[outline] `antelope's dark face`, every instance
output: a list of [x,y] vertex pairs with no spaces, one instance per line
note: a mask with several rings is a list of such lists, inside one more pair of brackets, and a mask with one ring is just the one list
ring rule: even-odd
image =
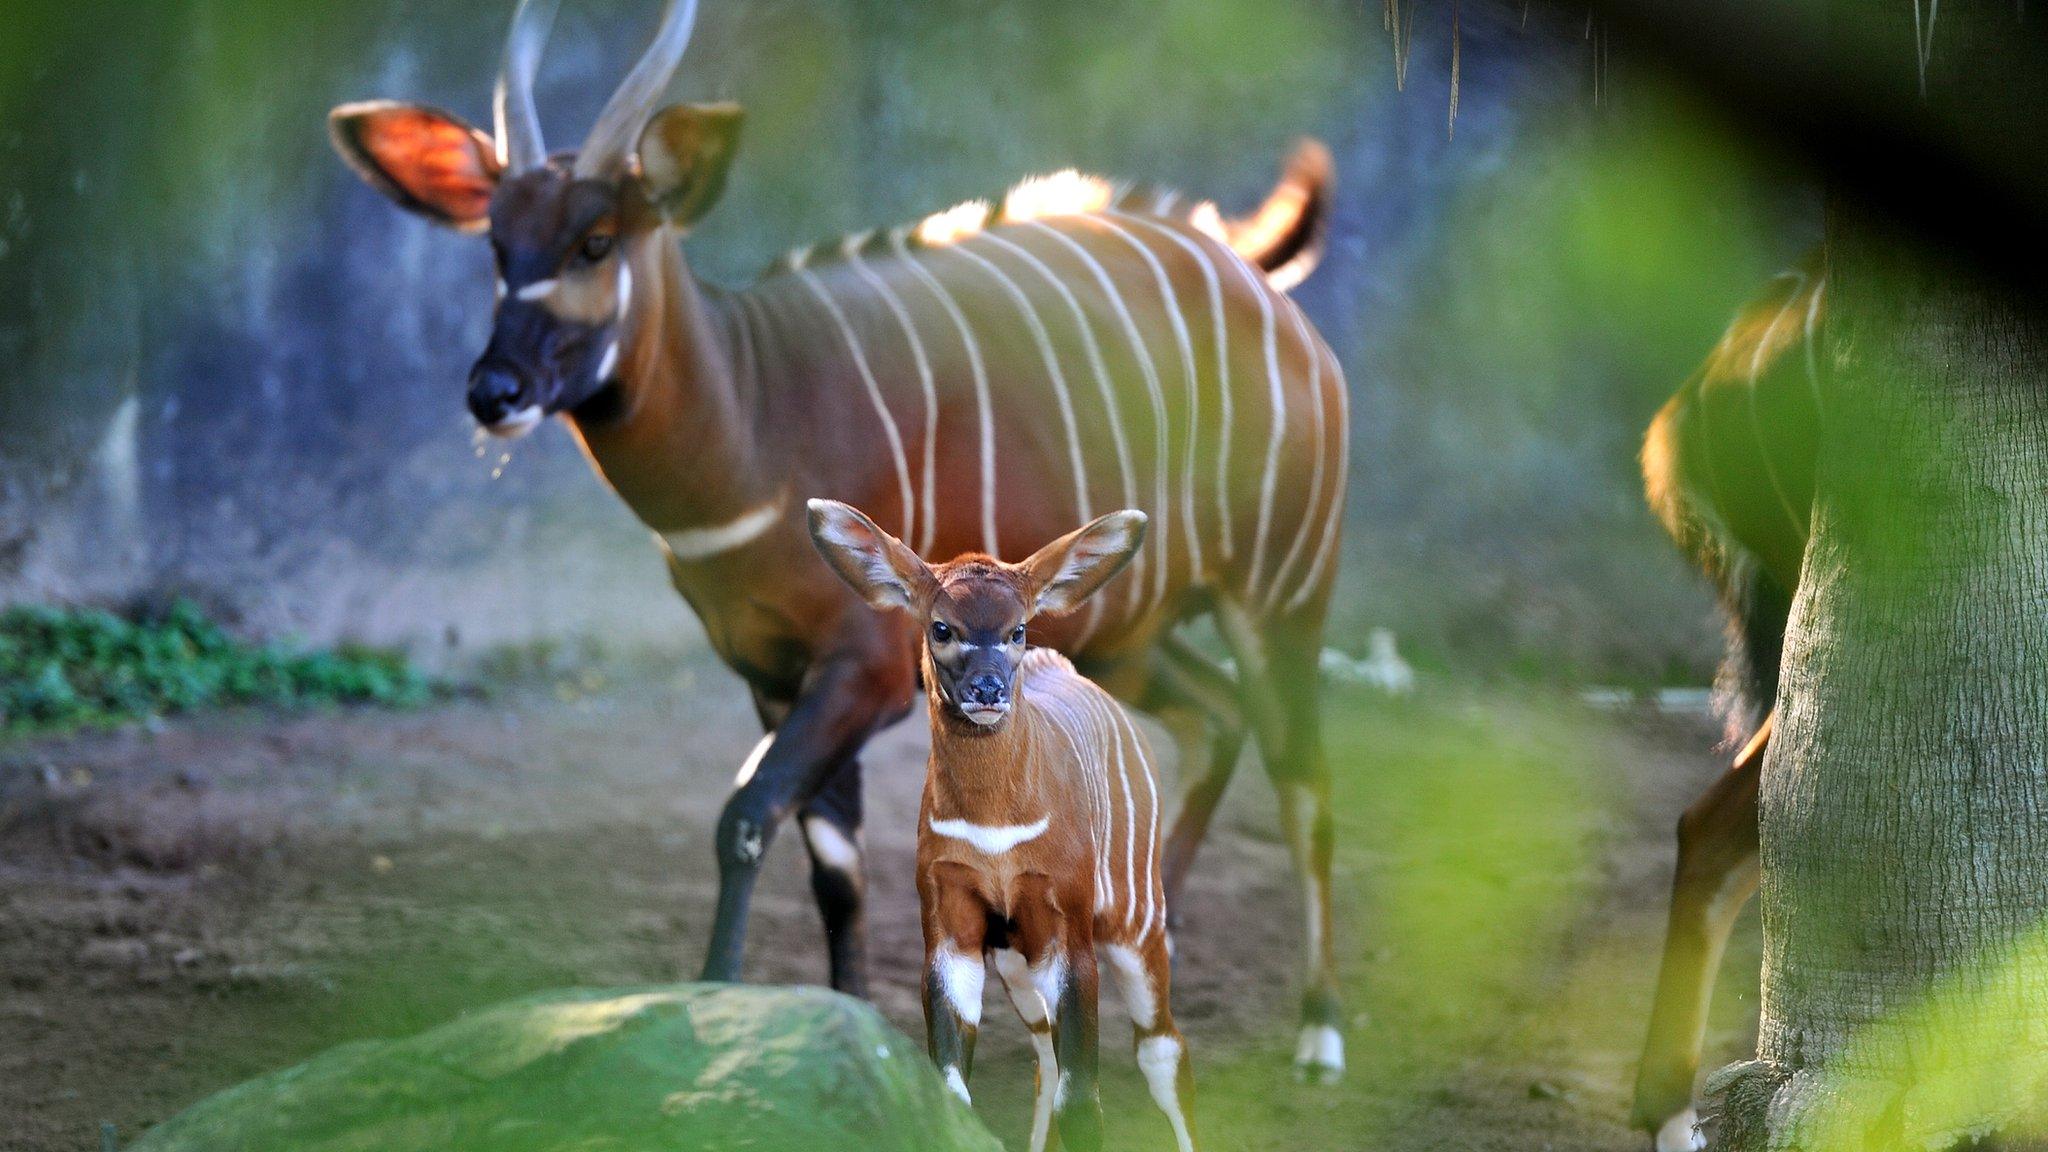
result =
[[520,0],[498,89],[496,136],[486,135],[451,114],[418,105],[383,101],[346,105],[330,114],[330,136],[343,158],[366,182],[402,207],[459,231],[488,234],[495,258],[497,303],[491,340],[470,373],[467,403],[480,426],[497,436],[523,436],[551,414],[579,409],[619,382],[633,335],[634,258],[645,243],[671,229],[686,229],[716,202],[738,139],[742,113],[735,105],[677,105],[651,111],[682,56],[694,18],[695,0],[671,0],[653,45],[612,98],[581,150],[548,158],[531,100],[532,77],[556,6],[554,0]]
[[1122,570],[1141,545],[1148,518],[1135,509],[1109,514],[1039,550],[1021,564],[1007,564],[986,555],[970,554],[934,568],[856,509],[837,501],[813,500],[809,503],[811,535],[821,554],[845,582],[877,609],[905,609],[922,624],[925,661],[934,705],[984,731],[1000,731],[1016,700],[1015,675],[1026,651],[1027,623],[1038,614],[1059,615],[1072,611]]
[[998,725],[1010,714],[1016,670],[1026,650],[1027,621],[1032,612],[1017,572],[984,557],[965,557],[934,570],[937,587],[926,615],[924,642],[934,688],[946,705],[970,722],[984,726]]
[[620,361],[624,322],[633,292],[633,274],[625,253],[624,182],[576,177],[569,167],[552,164],[505,181],[493,196],[489,214],[489,233],[497,270],[497,304],[491,341],[469,375],[468,407],[480,426],[497,435],[519,435],[537,425],[544,416],[579,407],[615,381]]

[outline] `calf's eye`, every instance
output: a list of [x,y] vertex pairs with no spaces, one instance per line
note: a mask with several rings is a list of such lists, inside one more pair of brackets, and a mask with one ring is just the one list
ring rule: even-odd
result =
[[580,254],[585,262],[594,264],[602,261],[612,252],[616,239],[613,234],[594,233],[585,237],[581,245]]
[[1020,624],[1013,631],[1010,636],[1010,642],[1014,644],[1020,644],[1025,641],[1026,631],[1024,626]]
[[939,643],[944,643],[952,639],[952,630],[944,621],[933,621],[930,631],[932,639]]

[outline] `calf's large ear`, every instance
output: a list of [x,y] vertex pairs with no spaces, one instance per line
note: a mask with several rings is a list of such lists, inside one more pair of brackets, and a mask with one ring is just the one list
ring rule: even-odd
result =
[[328,116],[329,137],[340,156],[366,183],[409,211],[466,233],[488,228],[488,209],[503,169],[491,138],[453,115],[425,106],[388,101],[374,101],[338,106]]
[[1142,511],[1126,510],[1108,514],[1044,547],[1017,567],[1024,573],[1027,597],[1036,612],[1057,615],[1072,611],[1124,569],[1141,545],[1149,522]]
[[673,105],[656,114],[644,129],[639,144],[637,163],[650,199],[671,223],[683,229],[693,225],[709,211],[721,194],[738,144],[745,112],[735,103]]
[[836,501],[815,499],[808,502],[810,530],[814,545],[839,577],[877,609],[906,609],[918,614],[928,610],[938,585],[928,565],[909,547],[874,524],[872,520],[853,507]]

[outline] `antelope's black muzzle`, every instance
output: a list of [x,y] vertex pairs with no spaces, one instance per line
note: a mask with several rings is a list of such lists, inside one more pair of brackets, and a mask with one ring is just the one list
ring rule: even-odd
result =
[[973,705],[999,707],[1007,703],[1007,687],[1003,678],[992,672],[983,672],[970,677],[963,694],[965,703]]
[[468,408],[478,423],[488,429],[501,424],[516,412],[533,406],[531,391],[522,376],[508,366],[486,360],[478,362],[471,373],[467,398]]

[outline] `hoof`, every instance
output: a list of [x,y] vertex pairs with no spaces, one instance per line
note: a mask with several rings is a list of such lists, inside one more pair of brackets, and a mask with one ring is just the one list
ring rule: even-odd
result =
[[1318,1085],[1333,1085],[1342,1079],[1344,1064],[1344,1043],[1342,1035],[1332,1025],[1305,1025],[1300,1034],[1294,1061],[1295,1076],[1298,1081]]
[[1699,1127],[1699,1121],[1695,1109],[1688,1107],[1665,1121],[1656,1132],[1654,1142],[1654,1152],[1702,1152],[1708,1145]]

